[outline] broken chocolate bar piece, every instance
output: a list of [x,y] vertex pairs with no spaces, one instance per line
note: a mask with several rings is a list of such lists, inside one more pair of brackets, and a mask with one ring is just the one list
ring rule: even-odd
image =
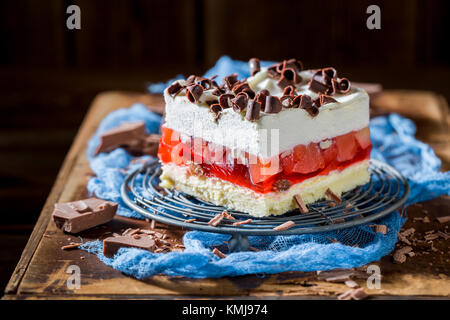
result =
[[112,220],[118,207],[117,203],[95,198],[90,198],[88,199],[65,203],[56,203],[52,216],[57,227],[68,233],[77,233],[108,222]]
[[108,152],[113,150],[119,147],[129,147],[133,148],[140,144],[146,136],[146,132],[145,123],[142,121],[138,122],[130,122],[124,123],[117,127],[111,130],[107,131],[102,134],[100,138],[100,142],[94,154],[98,154],[102,152]]
[[104,256],[109,257],[113,257],[117,252],[121,248],[136,248],[154,252],[157,248],[156,242],[152,236],[140,230],[136,229],[129,233],[118,236],[113,237],[109,237],[103,240],[103,252]]

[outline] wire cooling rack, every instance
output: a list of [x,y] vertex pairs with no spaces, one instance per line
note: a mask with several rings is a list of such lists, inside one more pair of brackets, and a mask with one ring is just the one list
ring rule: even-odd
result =
[[[248,214],[218,206],[198,199],[180,192],[159,187],[161,169],[159,161],[155,160],[145,164],[128,175],[121,188],[121,195],[124,202],[132,209],[147,218],[163,223],[189,229],[217,233],[223,233],[233,235],[228,244],[231,251],[247,250],[249,246],[248,235],[297,235],[302,234],[324,232],[352,227],[378,219],[398,209],[404,204],[409,194],[409,187],[407,181],[400,173],[390,166],[376,160],[370,160],[369,170],[371,174],[370,182],[343,194],[341,203],[331,205],[332,200],[323,200],[307,205],[310,213],[302,214],[297,210],[292,211],[283,215],[258,218],[253,217]],[[219,226],[215,227],[207,224],[213,217],[226,210],[236,220],[224,218]],[[289,229],[276,232],[273,228],[287,221],[293,221],[296,225]],[[232,226],[236,222],[247,220],[252,219],[251,223],[238,226]],[[189,223],[185,221],[195,219]]]

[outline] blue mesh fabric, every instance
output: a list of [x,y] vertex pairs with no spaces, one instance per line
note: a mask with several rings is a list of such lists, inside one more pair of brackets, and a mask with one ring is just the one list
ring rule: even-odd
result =
[[[395,212],[376,222],[388,226],[388,234],[375,233],[372,227],[365,225],[325,233],[294,236],[249,237],[251,245],[261,251],[229,253],[226,258],[220,259],[210,252],[213,246],[224,252],[228,251],[223,242],[229,240],[230,236],[196,231],[187,232],[182,240],[186,248],[184,252],[152,253],[137,249],[121,248],[114,258],[105,258],[102,253],[102,243],[98,241],[85,243],[81,248],[98,255],[99,259],[109,266],[140,279],[149,277],[161,273],[174,276],[184,276],[196,278],[232,276],[260,273],[270,274],[286,271],[310,271],[357,267],[378,260],[392,251],[397,240],[397,233],[405,222],[400,213]],[[415,128],[413,122],[396,114],[372,119],[370,125],[373,148],[371,156],[393,166],[407,178],[411,188],[408,204],[428,200],[443,194],[450,195],[450,172],[440,172],[441,163],[430,147],[414,138]],[[130,108],[114,111],[103,120],[96,133],[89,142],[87,156],[96,177],[91,178],[88,184],[88,191],[104,199],[119,202],[118,214],[136,218],[143,218],[123,205],[120,196],[120,187],[125,177],[124,171],[131,171],[137,164],[130,165],[131,156],[122,149],[118,149],[108,154],[103,153],[94,157],[93,152],[98,144],[101,133],[118,125],[123,122],[142,120],[146,122],[148,132],[158,132],[161,118],[141,105],[137,104]],[[249,76],[246,64],[234,61],[227,57],[222,57],[207,75],[218,74],[224,75],[237,71],[243,77]],[[339,242],[331,242],[334,238]]]

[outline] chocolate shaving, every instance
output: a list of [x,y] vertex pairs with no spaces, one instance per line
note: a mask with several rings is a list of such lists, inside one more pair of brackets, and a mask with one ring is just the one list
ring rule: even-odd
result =
[[221,112],[222,111],[222,107],[218,104],[214,104],[210,106],[210,111],[214,113],[216,116],[217,117]]
[[325,193],[328,198],[339,204],[342,202],[341,198],[337,195],[329,188],[328,187]]
[[288,180],[284,179],[279,179],[281,180],[277,180],[273,185],[273,190],[278,192],[280,191],[284,191],[289,189],[291,185],[291,184]]
[[237,82],[233,87],[232,89],[233,93],[237,94],[245,90],[251,90],[248,83],[246,82]]
[[193,84],[195,85],[191,85],[186,88],[186,94],[189,101],[193,103],[197,103],[199,100],[199,99],[203,93],[203,88],[202,86],[198,84]]
[[248,219],[246,220],[240,221],[233,223],[233,226],[238,226],[246,224],[248,224],[252,223],[252,219]]
[[219,96],[226,93],[226,90],[223,89],[219,87],[216,87],[212,92],[211,94],[217,96]]
[[167,89],[170,96],[174,97],[180,93],[182,91],[183,87],[179,82],[175,82]]
[[214,248],[212,252],[214,254],[220,258],[226,258],[226,254],[222,253],[221,251],[216,248]]
[[296,90],[294,86],[290,85],[285,88],[284,87],[283,96],[294,96],[296,94]]
[[343,94],[344,94],[350,91],[351,87],[350,81],[346,78],[341,78],[339,82],[338,91]]
[[277,82],[277,85],[282,89],[283,89],[292,84],[292,81],[289,81],[286,77],[282,76],[281,77]]
[[239,113],[245,109],[247,105],[248,101],[248,97],[247,94],[243,93],[239,94],[235,97],[235,98],[231,100],[232,104],[232,107],[234,111]]
[[294,199],[296,203],[299,208],[301,213],[305,214],[309,212],[309,211],[303,200],[299,194],[295,195],[294,194]]
[[232,107],[231,99],[234,97],[232,94],[222,94],[221,96],[220,94],[218,101],[221,108],[222,106],[222,109],[226,109]]
[[318,99],[319,104],[318,107],[319,107],[326,104],[331,103],[338,102],[334,98],[328,95],[323,94],[319,94],[319,101]]
[[215,227],[220,224],[220,223],[223,219],[224,218],[222,214],[217,214],[216,216],[211,219],[208,223],[210,225]]
[[196,221],[196,218],[190,218],[192,219],[187,219],[183,221],[186,223],[190,223]]
[[265,105],[264,112],[267,113],[279,113],[282,109],[282,104],[278,97],[274,96],[267,96],[265,100]]
[[374,228],[376,233],[380,233],[384,235],[386,235],[386,234],[388,230],[387,226],[385,225],[378,225],[374,224],[376,225],[369,225],[369,226]]
[[83,244],[81,243],[76,243],[72,242],[69,244],[61,247],[62,250],[68,250],[75,249],[81,246]]
[[249,67],[251,76],[253,76],[258,72],[260,71],[260,59],[256,58],[251,58],[249,61]]
[[268,68],[267,73],[268,77],[274,79],[279,79],[281,76],[280,72],[277,71],[277,68],[278,64],[275,64]]
[[233,87],[238,80],[237,81],[238,74],[236,73],[226,76],[223,80],[225,85],[227,86],[228,90],[232,90]]
[[250,121],[255,121],[259,120],[260,117],[261,105],[260,103],[254,100],[249,100],[247,105],[247,109],[246,113],[245,118]]
[[288,221],[278,226],[273,228],[273,230],[278,231],[282,231],[286,230],[295,226],[295,222],[291,221]]
[[259,93],[255,96],[255,100],[261,104],[261,109],[264,110],[265,110],[266,102],[266,97],[269,96],[270,96],[270,92],[267,90],[265,89],[258,92]]
[[223,211],[222,214],[224,217],[225,218],[232,220],[236,220],[233,216],[229,214],[225,211]]
[[196,76],[194,75],[190,75],[186,80],[185,86],[186,85],[187,86],[194,84],[194,83]]
[[394,263],[404,263],[406,260],[406,254],[407,254],[412,251],[412,248],[410,246],[406,246],[396,251],[393,256]]
[[280,100],[281,103],[284,108],[291,108],[293,105],[293,100],[294,100],[293,96],[287,95],[285,95],[281,97]]

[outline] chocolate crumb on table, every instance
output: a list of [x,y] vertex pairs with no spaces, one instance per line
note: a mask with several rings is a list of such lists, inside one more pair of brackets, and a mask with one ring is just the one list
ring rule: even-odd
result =
[[66,250],[75,249],[82,245],[82,243],[76,243],[72,242],[69,244],[61,247],[62,250]]
[[450,216],[444,216],[440,217],[436,217],[435,220],[440,223],[442,224],[445,223],[450,222]]
[[288,221],[278,226],[273,228],[273,230],[278,231],[283,231],[291,228],[295,226],[295,222],[291,221]]
[[405,262],[406,260],[406,254],[412,252],[412,247],[408,246],[407,246],[400,249],[399,249],[394,253],[393,258],[394,263],[396,263],[400,264]]
[[77,233],[108,222],[112,220],[117,210],[118,204],[113,202],[95,198],[86,199],[72,202],[62,203],[57,203],[52,214],[53,219],[57,227],[68,233]]

